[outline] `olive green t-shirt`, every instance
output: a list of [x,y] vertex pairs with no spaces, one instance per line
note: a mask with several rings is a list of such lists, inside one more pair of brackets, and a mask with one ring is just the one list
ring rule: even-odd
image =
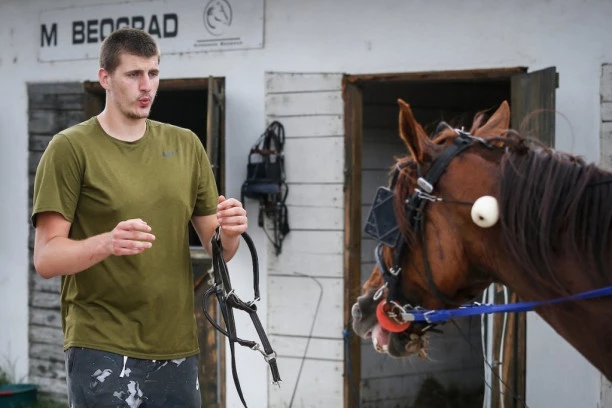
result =
[[32,221],[35,226],[37,214],[48,211],[58,212],[71,223],[69,238],[79,240],[110,231],[121,221],[138,218],[147,222],[156,238],[151,248],[138,255],[112,256],[82,272],[61,277],[61,309],[64,334],[64,349],[75,346],[97,349],[143,359],[175,359],[197,354],[198,346],[194,309],[193,281],[188,239],[188,223],[193,215],[210,215],[216,212],[218,195],[213,174],[202,144],[192,131],[147,119],[145,136],[134,142],[119,141],[105,133],[94,117],[54,136],[40,161],[35,178]]

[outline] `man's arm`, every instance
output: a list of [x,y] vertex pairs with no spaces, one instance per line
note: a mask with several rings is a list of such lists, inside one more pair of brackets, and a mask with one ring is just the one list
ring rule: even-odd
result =
[[192,224],[197,233],[204,248],[212,257],[212,246],[211,241],[217,226],[221,226],[220,232],[223,249],[223,258],[227,261],[231,260],[237,251],[240,241],[240,235],[248,229],[248,220],[246,215],[246,211],[238,200],[231,198],[227,200],[224,196],[220,196],[216,214],[205,216],[192,216]]
[[98,263],[112,255],[133,255],[141,253],[152,245],[151,241],[155,239],[154,235],[150,234],[151,229],[143,220],[135,219],[120,222],[112,231],[81,240],[68,239],[68,235],[71,225],[62,215],[56,212],[43,212],[36,215],[36,229],[34,247],[34,265],[36,270],[41,277],[48,279],[56,276],[76,274]]

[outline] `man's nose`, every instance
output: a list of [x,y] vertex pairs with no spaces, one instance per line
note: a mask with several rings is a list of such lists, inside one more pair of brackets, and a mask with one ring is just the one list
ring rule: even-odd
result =
[[141,80],[140,83],[140,90],[145,91],[150,91],[152,87],[152,80],[148,75],[144,75]]

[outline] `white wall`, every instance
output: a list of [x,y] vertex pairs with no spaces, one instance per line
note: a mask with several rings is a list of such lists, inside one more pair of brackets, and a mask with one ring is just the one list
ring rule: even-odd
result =
[[[557,91],[557,148],[572,151],[593,160],[599,159],[600,100],[599,89],[602,62],[612,62],[612,48],[608,45],[612,34],[612,2],[606,0],[492,1],[481,0],[428,2],[399,0],[387,1],[346,0],[328,1],[266,0],[264,49],[164,56],[160,72],[165,78],[225,76],[227,92],[227,193],[236,197],[245,174],[245,156],[253,140],[264,129],[264,71],[373,73],[525,66],[532,70],[554,65],[560,74],[560,87]],[[38,10],[65,6],[100,3],[102,0],[34,0],[28,1],[0,0],[0,181],[0,306],[0,361],[6,358],[16,362],[19,377],[27,372],[27,272],[28,268],[27,249],[28,217],[27,210],[27,82],[82,81],[95,79],[96,60],[39,64],[37,60],[39,39]],[[530,317],[528,331],[528,402],[530,406],[595,407],[599,397],[599,375],[536,317]],[[266,379],[257,374],[266,367],[258,354],[241,350],[238,356],[241,377],[247,379],[251,366],[256,372],[241,384],[251,406],[266,406]],[[245,252],[230,264],[238,293],[250,294],[249,264]],[[253,221],[251,231],[259,248],[265,248],[265,239]],[[240,406],[228,378],[228,406]],[[266,265],[266,251],[260,250],[261,264]],[[265,321],[266,305],[263,301],[260,312]],[[250,215],[256,215],[256,207],[249,206]],[[242,337],[248,337],[252,332],[241,330]]]

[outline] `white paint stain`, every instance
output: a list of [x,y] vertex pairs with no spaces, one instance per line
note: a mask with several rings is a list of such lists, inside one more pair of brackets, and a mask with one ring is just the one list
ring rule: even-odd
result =
[[126,370],[126,365],[128,357],[126,356],[123,357],[124,362],[123,364],[123,368],[119,376],[121,378],[125,377],[129,377],[129,375],[131,372],[130,368]]
[[94,376],[98,382],[103,383],[107,377],[111,375],[112,374],[112,370],[108,369],[106,369],[102,371],[99,369],[94,372],[92,376],[93,378]]
[[185,358],[181,358],[183,359],[177,359],[171,361],[178,366],[179,366],[187,359]]
[[125,400],[126,404],[131,408],[138,408],[143,402],[143,398],[142,400],[143,393],[140,389],[138,383],[134,381],[130,381],[128,384],[128,391],[129,395]]

